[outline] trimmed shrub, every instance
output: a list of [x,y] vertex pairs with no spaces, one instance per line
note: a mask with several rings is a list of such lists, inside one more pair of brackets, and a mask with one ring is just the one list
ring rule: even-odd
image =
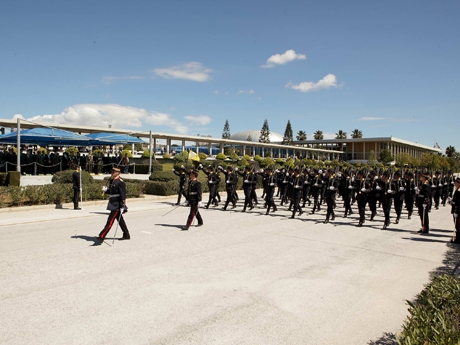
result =
[[264,159],[259,155],[255,155],[254,157],[254,161],[259,162],[259,163]]
[[177,194],[178,187],[178,183],[174,184],[174,183],[163,182],[157,181],[149,181],[145,183],[144,189],[144,193],[146,194],[153,195],[157,195],[164,196],[173,195]]
[[[72,170],[68,169],[70,170],[66,170],[58,172],[57,172],[53,175],[52,180],[53,183],[61,184],[72,183],[72,178],[73,172],[76,170]],[[82,170],[81,171],[81,176],[82,184],[83,186],[89,184],[94,183],[94,179],[90,174],[89,172]]]
[[164,182],[168,182],[177,181],[178,179],[178,177],[171,171],[155,171],[157,172],[153,172],[149,177],[150,182],[151,181]]
[[227,157],[226,155],[222,153],[218,153],[216,156],[217,161],[218,160],[222,160],[222,161],[226,159]]
[[9,186],[8,188],[10,200],[10,204],[13,206],[18,206],[22,204],[23,195],[21,187],[17,186]]
[[9,196],[9,192],[8,187],[2,186],[0,186],[0,208],[2,208],[6,206]]
[[198,155],[201,161],[202,160],[206,160],[208,156],[206,156],[208,155],[202,152],[199,152]]
[[46,204],[47,202],[46,193],[45,195],[44,190],[45,186],[39,185],[36,186],[34,185],[30,186],[28,186],[23,190],[24,200],[25,198],[24,203],[29,205],[33,205]]
[[170,159],[171,158],[170,154],[166,153],[164,155],[163,153],[163,158],[166,159]]
[[21,173],[17,171],[9,171],[7,177],[7,186],[14,186],[19,187],[20,185],[20,183]]
[[7,179],[8,173],[0,173],[0,186],[7,186]]
[[443,275],[435,277],[431,283],[426,286],[417,299],[415,303],[407,302],[410,306],[409,311],[410,315],[403,325],[403,329],[398,340],[398,344],[407,345],[411,344],[444,345],[456,344],[460,343],[460,279],[449,275]]

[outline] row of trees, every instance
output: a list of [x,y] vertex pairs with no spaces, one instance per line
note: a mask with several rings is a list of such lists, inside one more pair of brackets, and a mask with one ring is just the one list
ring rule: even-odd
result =
[[[290,120],[288,120],[284,134],[282,144],[285,145],[292,145],[294,140],[293,130],[291,125]],[[259,142],[264,143],[270,143],[270,137],[269,139],[270,132],[269,127],[267,119],[265,119],[263,126],[260,132]],[[223,131],[222,136],[223,139],[230,139],[231,134],[229,125],[228,120],[226,120]],[[301,130],[297,132],[296,139],[298,141],[303,141],[307,140],[307,135],[305,131]],[[351,134],[351,138],[356,139],[364,137],[362,131],[358,129],[354,129]],[[323,131],[318,130],[313,133],[313,138],[316,140],[323,140],[324,136]],[[347,139],[347,133],[340,129],[336,135],[335,139]],[[247,141],[252,141],[250,134],[247,139]]]

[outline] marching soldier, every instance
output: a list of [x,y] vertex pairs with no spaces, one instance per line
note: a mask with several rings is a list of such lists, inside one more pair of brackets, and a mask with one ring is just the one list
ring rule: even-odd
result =
[[273,208],[273,212],[277,211],[277,209],[276,205],[274,201],[274,193],[276,186],[277,177],[272,173],[272,169],[269,167],[265,169],[266,175],[266,180],[265,199],[267,207],[266,215],[268,215],[270,211],[270,208]]
[[381,202],[384,213],[385,219],[384,224],[382,229],[386,229],[390,224],[390,213],[392,204],[392,200],[396,192],[395,186],[389,177],[389,173],[387,171],[382,174],[382,179],[380,183],[382,191],[381,198]]
[[323,183],[323,179],[318,170],[314,170],[314,177],[312,178],[311,185],[311,191],[314,201],[313,209],[312,209],[311,213],[314,214],[316,210],[320,211],[321,207],[320,206],[319,199]]
[[377,201],[380,200],[380,196],[382,192],[382,188],[380,184],[379,178],[376,172],[375,171],[371,171],[369,175],[370,177],[370,191],[368,195],[368,202],[371,213],[370,221],[373,221],[375,216],[376,216],[377,205]]
[[455,190],[453,193],[452,197],[451,206],[452,204],[451,212],[453,216],[454,223],[455,229],[455,234],[453,238],[451,240],[452,243],[460,244],[460,219],[459,215],[460,211],[460,178],[456,178],[454,182]]
[[346,218],[351,210],[352,191],[353,191],[355,187],[354,187],[352,178],[349,176],[349,172],[350,171],[346,170],[343,173],[343,177],[341,181],[342,189],[342,198],[344,202],[344,216],[342,217]]
[[414,179],[414,176],[412,172],[409,172],[405,174],[405,190],[404,194],[405,206],[408,212],[408,219],[411,219],[411,216],[413,212],[414,204],[415,191],[416,187]]
[[232,208],[236,207],[235,189],[236,189],[237,178],[236,174],[232,171],[232,167],[228,166],[226,171],[223,172],[225,176],[226,180],[226,185],[227,199],[224,206],[221,210],[226,210],[230,202],[233,204]]
[[325,199],[327,206],[327,211],[326,218],[324,222],[324,223],[328,223],[330,219],[331,221],[335,220],[335,214],[333,210],[335,202],[335,199],[336,193],[338,189],[338,182],[335,177],[334,172],[333,170],[329,169],[328,168],[327,173],[328,176],[327,183],[325,183]]
[[300,199],[303,186],[303,179],[301,175],[299,175],[299,169],[297,168],[293,170],[293,172],[292,179],[290,183],[291,185],[291,203],[288,210],[290,210],[292,205],[292,214],[291,218],[295,218],[295,214],[298,210],[299,213],[299,217],[303,212],[300,206]]
[[214,172],[213,167],[209,166],[207,171],[203,170],[204,172],[207,176],[207,180],[209,191],[209,199],[207,204],[205,207],[207,210],[212,202],[215,206],[218,206],[217,198],[216,198],[218,187],[218,176],[217,178],[218,173]]
[[358,226],[361,227],[365,221],[365,212],[366,204],[368,200],[368,196],[371,190],[371,186],[370,182],[366,179],[362,170],[357,173],[357,177],[354,182],[354,188],[356,191],[356,198],[358,207],[359,215],[360,216]]
[[305,207],[307,201],[309,206],[311,205],[311,201],[309,198],[311,182],[311,178],[310,174],[309,169],[305,169],[303,172],[303,178],[304,184],[303,182],[302,197],[303,203],[302,207]]
[[440,201],[441,193],[443,185],[442,183],[441,174],[439,171],[436,171],[431,183],[432,193],[435,209],[438,210]]
[[428,212],[432,194],[431,187],[429,181],[429,175],[425,174],[421,174],[420,178],[421,182],[420,190],[418,190],[417,201],[417,205],[419,213],[421,219],[421,223],[422,229],[417,232],[421,233],[429,233],[429,212]]
[[130,234],[127,227],[122,215],[123,213],[127,212],[126,199],[126,186],[124,181],[120,177],[120,169],[115,167],[111,171],[112,174],[109,186],[108,188],[104,186],[103,189],[104,193],[109,193],[110,195],[108,204],[107,209],[110,210],[110,213],[105,226],[96,239],[98,241],[102,243],[110,230],[115,220],[117,220],[123,233],[123,237],[118,240],[130,240]]
[[250,166],[246,166],[243,173],[238,172],[239,175],[243,177],[243,189],[245,197],[244,204],[242,212],[246,212],[246,209],[248,205],[250,210],[254,209],[253,208],[252,199],[252,192],[254,176],[249,167]]
[[186,174],[186,170],[184,166],[182,164],[180,172],[177,172],[173,167],[172,171],[173,171],[175,175],[179,176],[179,184],[178,197],[177,201],[175,205],[180,205],[181,196],[185,196],[184,197],[187,203],[187,197],[185,192]]
[[190,208],[190,212],[187,221],[186,225],[182,227],[182,230],[188,230],[192,223],[196,215],[198,222],[197,227],[202,226],[203,224],[203,220],[200,214],[199,209],[201,205],[202,197],[202,187],[201,182],[197,180],[198,175],[198,171],[194,170],[190,171],[190,176],[187,191],[187,198]]
[[398,170],[394,174],[393,183],[395,187],[394,202],[394,207],[397,217],[394,224],[398,224],[401,216],[403,205],[406,187],[405,186],[405,181],[401,179],[401,174]]

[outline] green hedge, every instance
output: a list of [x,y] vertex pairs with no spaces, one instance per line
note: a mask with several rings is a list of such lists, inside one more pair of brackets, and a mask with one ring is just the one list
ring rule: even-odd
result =
[[7,177],[7,186],[14,186],[19,187],[20,185],[21,173],[17,171],[9,171]]
[[178,180],[178,176],[177,176],[172,172],[174,171],[155,171],[157,172],[153,172],[149,177],[150,182],[151,181],[164,182],[169,182]]
[[[69,183],[52,184],[33,186],[19,187],[15,186],[5,187],[0,187],[0,208],[11,206],[34,205],[56,204],[67,203],[71,202],[73,197],[73,186]],[[95,183],[83,185],[83,192],[82,197],[83,201],[98,200],[103,200],[109,197],[102,192],[102,186],[105,185],[104,181],[95,181]],[[134,198],[142,196],[145,185],[145,181],[140,181],[143,183],[126,183],[127,194],[127,198]]]
[[7,186],[7,179],[8,173],[0,173],[0,186]]
[[402,345],[410,345],[414,344],[427,345],[443,345],[460,344],[460,279],[449,275],[442,275],[435,277],[431,283],[426,286],[417,299],[415,303],[408,302],[410,315],[403,325],[403,330],[399,336],[398,343]]
[[[73,183],[72,176],[75,171],[76,170],[65,170],[63,171],[57,172],[53,175],[52,180],[53,184],[54,183],[60,184]],[[90,174],[89,172],[82,170],[81,173],[81,178],[82,184],[83,186],[94,183],[94,179]]]
[[164,182],[154,181],[149,181],[145,183],[144,192],[144,194],[155,195],[166,196],[173,195],[177,194],[178,188],[178,184]]
[[[148,174],[149,172],[149,164],[136,164],[134,165],[130,165],[129,168],[129,173],[134,173],[134,170],[136,174]],[[152,162],[152,172],[161,171],[163,170],[163,166],[159,163],[158,162],[156,163]]]

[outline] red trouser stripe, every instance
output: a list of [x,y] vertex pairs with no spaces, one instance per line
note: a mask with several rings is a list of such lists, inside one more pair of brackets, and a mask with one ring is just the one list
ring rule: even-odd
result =
[[110,215],[106,226],[102,232],[100,237],[104,239],[110,230],[117,216],[120,211],[118,210],[116,210],[113,214],[113,215],[110,219]]

